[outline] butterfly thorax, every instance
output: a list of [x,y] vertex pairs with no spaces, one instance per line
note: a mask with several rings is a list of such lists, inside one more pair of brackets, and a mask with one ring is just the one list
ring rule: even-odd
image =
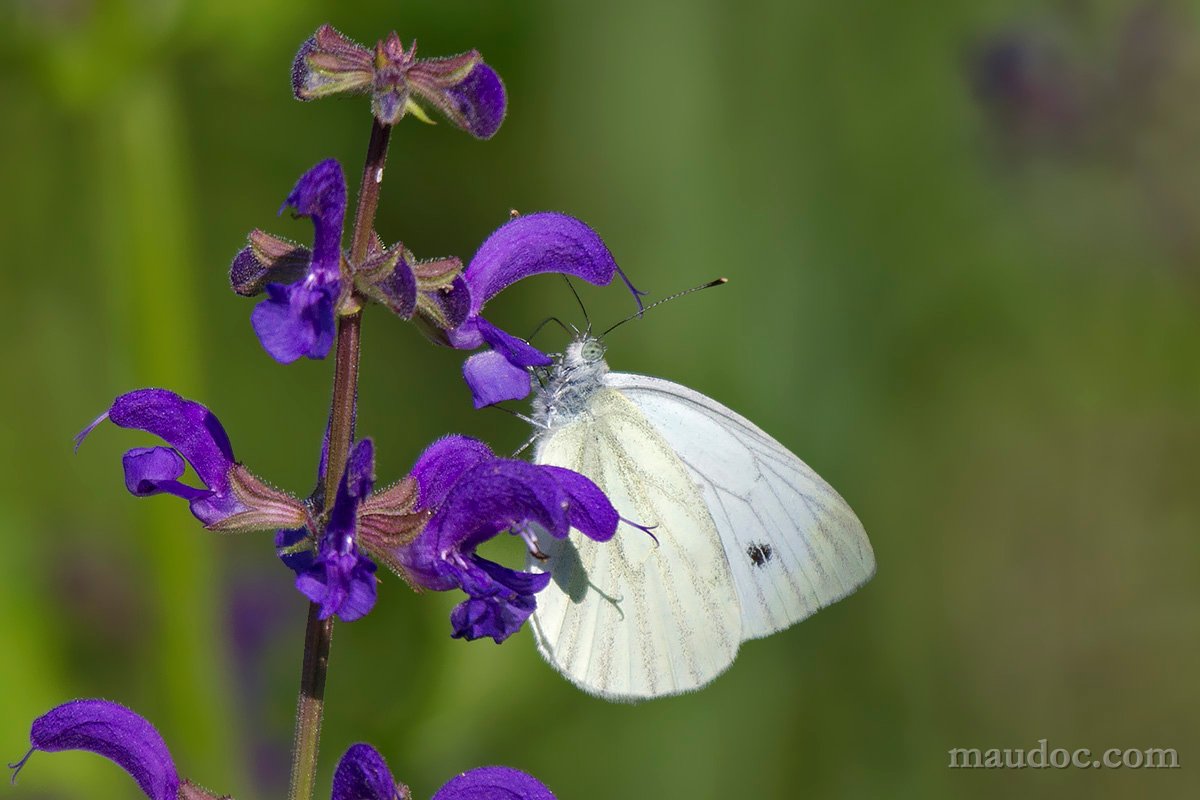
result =
[[603,385],[603,377],[610,370],[604,358],[605,349],[601,340],[584,332],[570,344],[545,373],[539,376],[540,385],[535,384],[535,396],[532,404],[533,418],[540,427],[551,430],[573,422],[585,413],[590,399]]

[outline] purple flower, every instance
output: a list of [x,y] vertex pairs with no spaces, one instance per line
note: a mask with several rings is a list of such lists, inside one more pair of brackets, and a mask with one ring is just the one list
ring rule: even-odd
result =
[[597,233],[578,219],[560,213],[542,212],[518,217],[493,232],[475,254],[462,276],[469,290],[470,304],[464,322],[449,333],[449,344],[460,349],[473,349],[487,345],[490,350],[470,356],[464,364],[463,373],[477,408],[508,400],[525,398],[530,392],[529,367],[549,365],[552,361],[548,356],[526,342],[499,329],[481,316],[483,305],[502,290],[523,278],[538,274],[554,272],[575,276],[596,285],[608,285],[616,274],[624,281],[641,307],[640,294],[620,269]]
[[[13,781],[35,751],[88,750],[112,761],[129,773],[149,800],[216,800],[212,794],[180,778],[170,752],[158,731],[144,718],[121,705],[106,700],[80,699],[55,707],[35,720],[30,731],[31,748],[20,761],[10,765]],[[410,797],[408,789],[397,783],[383,757],[371,745],[360,743],[351,746],[338,761],[333,778],[331,800],[397,800]],[[550,790],[532,776],[513,768],[495,766],[473,769],[452,779],[439,789],[431,800],[556,800]]]
[[[331,800],[396,800],[409,797],[408,789],[397,783],[382,756],[371,745],[360,743],[351,746],[340,759],[335,770]],[[506,767],[493,766],[474,769],[452,779],[439,789],[431,800],[555,800],[554,795],[540,781],[521,771]]]
[[614,536],[619,516],[603,493],[588,479],[569,470],[496,457],[481,443],[466,437],[448,437],[428,448],[411,471],[418,485],[416,510],[433,511],[420,534],[389,556],[414,584],[436,590],[462,589],[469,597],[451,612],[452,637],[472,640],[489,636],[499,643],[518,630],[536,607],[535,594],[547,585],[551,576],[508,569],[477,554],[477,547],[505,530],[524,538],[535,553],[534,536],[543,531],[561,539],[573,528],[600,542]]
[[[304,523],[306,513],[302,502],[265,485],[235,461],[229,438],[217,418],[204,406],[164,389],[152,388],[133,391],[117,397],[111,407],[76,436],[76,448],[105,419],[121,427],[143,430],[164,439],[171,447],[132,448],[123,457],[126,488],[136,497],[166,493],[188,500],[192,514],[211,530],[231,531],[267,529]],[[189,463],[205,487],[199,488],[179,482]]]
[[353,621],[368,614],[376,602],[376,565],[360,551],[357,541],[359,507],[371,492],[374,482],[373,444],[369,438],[357,443],[350,455],[323,533],[315,552],[310,549],[290,552],[290,547],[300,542],[308,532],[304,529],[278,531],[277,540],[284,563],[296,572],[295,588],[312,601],[321,606],[320,618],[325,619],[334,614],[344,621]]
[[401,796],[399,787],[382,755],[369,744],[360,743],[350,746],[336,765],[332,786],[331,800],[397,800]]
[[419,100],[438,110],[453,124],[480,139],[490,139],[500,127],[506,112],[506,90],[497,73],[473,50],[453,57],[417,60],[415,42],[407,52],[395,31],[378,43],[374,53],[346,37],[327,24],[302,44],[293,64],[292,80],[295,97],[304,101],[339,93],[370,93],[373,116],[383,125],[395,125],[407,112],[426,122],[431,122]]
[[342,289],[341,272],[341,237],[347,201],[346,185],[342,169],[336,160],[329,159],[319,163],[301,177],[279,211],[292,206],[298,216],[310,217],[315,227],[312,251],[257,230],[250,233],[248,245],[235,256],[230,269],[231,285],[240,295],[253,296],[265,290],[268,297],[256,306],[251,316],[252,325],[265,350],[280,363],[290,363],[304,356],[313,359],[325,358],[331,348],[335,331],[335,316]]
[[508,767],[492,766],[473,769],[450,780],[433,796],[432,800],[555,800],[553,793],[543,784],[531,775]]
[[18,763],[9,765],[14,771],[13,781],[34,751],[57,752],[68,750],[87,750],[111,760],[130,774],[150,800],[176,800],[181,783],[170,753],[158,731],[145,719],[123,706],[109,701],[94,699],[80,699],[55,707],[33,721],[30,733],[31,749]]

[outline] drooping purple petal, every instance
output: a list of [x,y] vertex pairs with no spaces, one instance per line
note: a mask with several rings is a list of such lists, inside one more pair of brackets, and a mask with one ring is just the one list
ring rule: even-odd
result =
[[334,773],[331,800],[395,800],[400,796],[397,784],[381,754],[368,744],[359,743],[351,746],[340,759]]
[[333,344],[335,332],[334,308],[340,289],[338,282],[318,283],[308,278],[292,284],[270,284],[266,285],[267,297],[256,306],[251,315],[252,325],[265,350],[278,362],[288,364],[306,356],[311,359],[321,359],[327,356]]
[[[150,800],[176,800],[180,782],[171,754],[159,733],[147,720],[121,705],[109,701],[94,699],[80,699],[55,707],[34,721],[30,733],[31,751],[58,752],[66,750],[86,750],[111,760],[130,774]],[[15,768],[18,772],[30,756],[27,756]]]
[[462,369],[464,379],[472,395],[474,407],[478,409],[501,402],[520,399],[528,395],[531,390],[531,377],[526,368],[514,365],[500,352],[493,350],[486,350],[470,356],[465,360]]
[[466,471],[479,464],[496,458],[491,449],[482,441],[462,435],[450,435],[437,440],[423,451],[412,468],[410,476],[416,479],[418,486],[418,498],[413,510],[419,511],[433,508],[442,504],[450,490]]
[[554,794],[543,784],[531,775],[512,768],[500,766],[492,766],[473,769],[452,779],[436,792],[431,800],[556,800]]
[[320,552],[312,568],[297,575],[295,584],[298,591],[313,602],[321,606],[318,618],[325,619],[336,614],[342,621],[349,622],[365,616],[374,606],[377,596],[375,574],[376,564],[356,550],[348,553]]
[[160,493],[168,493],[191,501],[212,496],[213,491],[197,489],[181,483],[177,480],[186,471],[186,464],[183,458],[174,450],[164,447],[152,447],[150,448],[135,448],[126,452],[123,457],[126,486],[129,492],[136,496],[149,496]]
[[492,638],[498,645],[520,630],[536,608],[536,599],[530,594],[511,593],[506,595],[494,594],[479,597],[470,596],[451,611],[451,638],[459,638],[473,641],[484,638]]
[[[369,438],[356,443],[350,455],[316,555],[305,558],[298,554],[280,554],[285,563],[297,571],[295,587],[313,602],[321,605],[320,618],[324,619],[335,614],[344,621],[352,621],[364,616],[372,609],[376,599],[375,563],[362,553],[357,544],[357,514],[359,505],[372,490],[374,479],[373,446]],[[280,532],[276,543],[297,544],[302,537],[293,532]]]
[[477,321],[477,326],[485,342],[502,355],[509,363],[519,367],[548,366],[554,362],[551,358],[524,340],[507,333],[498,328],[480,316]]
[[550,583],[550,573],[528,573],[508,568],[484,558],[476,554],[472,558],[474,565],[487,575],[491,583],[518,594],[531,595],[542,590]]

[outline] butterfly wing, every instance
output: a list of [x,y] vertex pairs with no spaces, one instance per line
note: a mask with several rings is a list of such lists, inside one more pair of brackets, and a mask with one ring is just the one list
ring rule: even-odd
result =
[[743,640],[762,637],[790,626],[854,591],[875,573],[875,556],[860,521],[839,494],[796,456],[748,420],[706,396],[666,380],[633,374],[607,373],[603,382],[637,407],[694,479],[719,533],[734,581],[741,608]]
[[531,561],[531,568],[550,570],[554,580],[539,595],[531,625],[541,654],[557,669],[582,689],[610,699],[631,700],[676,694],[706,685],[732,663],[743,634],[735,587],[718,532],[695,483],[670,446],[632,402],[613,391],[601,388],[590,399],[587,410],[578,420],[540,436],[535,461],[570,468],[587,476],[603,489],[623,518],[652,528],[653,536],[623,521],[611,542],[597,543],[573,531],[565,541],[539,536],[539,547],[550,558],[543,563]]

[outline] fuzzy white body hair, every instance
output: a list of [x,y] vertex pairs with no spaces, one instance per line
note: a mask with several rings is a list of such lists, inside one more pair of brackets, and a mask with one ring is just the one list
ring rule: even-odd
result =
[[561,356],[552,367],[542,386],[535,386],[535,394],[532,404],[532,417],[537,427],[544,431],[551,431],[576,420],[585,413],[594,394],[603,387],[603,378],[610,370],[604,358],[605,349],[601,340],[584,332],[568,345]]

